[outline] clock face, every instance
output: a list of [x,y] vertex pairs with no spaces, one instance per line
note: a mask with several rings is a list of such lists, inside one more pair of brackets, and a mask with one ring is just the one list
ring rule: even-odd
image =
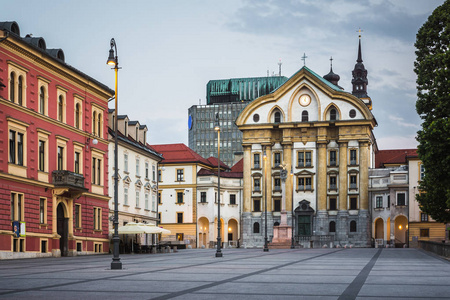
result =
[[299,100],[300,105],[304,106],[308,106],[310,104],[311,100],[310,96],[305,94],[306,95],[302,95]]

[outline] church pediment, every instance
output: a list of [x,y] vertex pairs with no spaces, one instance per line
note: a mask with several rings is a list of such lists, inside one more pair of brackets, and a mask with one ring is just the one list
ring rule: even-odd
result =
[[294,174],[297,176],[312,176],[316,174],[307,170],[303,170]]
[[[236,120],[237,127],[244,127],[248,125],[282,127],[291,126],[292,123],[334,121],[348,121],[363,120],[375,127],[376,122],[372,114],[369,109],[363,101],[350,93],[342,90],[308,68],[304,67],[272,93],[258,98],[247,105]],[[336,114],[336,120],[333,119]]]

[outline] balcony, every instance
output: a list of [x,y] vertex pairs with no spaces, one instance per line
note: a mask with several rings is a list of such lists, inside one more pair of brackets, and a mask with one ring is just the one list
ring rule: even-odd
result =
[[80,174],[72,172],[65,170],[54,170],[52,173],[52,182],[55,187],[55,193],[59,195],[65,194],[66,197],[75,197],[89,190],[84,187],[84,176]]

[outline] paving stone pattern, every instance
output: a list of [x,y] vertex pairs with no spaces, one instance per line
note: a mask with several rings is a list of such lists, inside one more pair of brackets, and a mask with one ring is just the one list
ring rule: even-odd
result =
[[450,299],[450,262],[424,251],[415,249],[272,249],[268,252],[264,252],[260,249],[223,249],[223,258],[215,258],[215,249],[189,249],[175,253],[122,255],[121,259],[123,266],[123,270],[110,270],[111,255],[102,255],[74,257],[7,260],[0,261],[0,299],[195,299],[364,299]]

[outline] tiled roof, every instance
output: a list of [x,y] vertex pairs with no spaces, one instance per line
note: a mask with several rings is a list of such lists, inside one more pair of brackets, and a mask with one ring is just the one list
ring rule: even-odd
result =
[[243,173],[243,163],[244,159],[243,158],[237,162],[233,167],[232,165],[231,172],[238,172]]
[[397,165],[402,165],[407,163],[407,157],[417,157],[417,149],[392,149],[390,150],[379,150],[375,155],[375,167],[378,168],[383,167],[390,164]]
[[152,145],[150,146],[165,157],[162,163],[202,163],[209,166],[212,166],[210,162],[198,154],[183,143],[176,144],[170,144]]
[[[207,160],[209,161],[211,165],[217,167],[218,165],[218,159],[215,157],[209,157]],[[227,169],[231,169],[226,164],[221,161],[220,162],[221,170],[222,168]]]

